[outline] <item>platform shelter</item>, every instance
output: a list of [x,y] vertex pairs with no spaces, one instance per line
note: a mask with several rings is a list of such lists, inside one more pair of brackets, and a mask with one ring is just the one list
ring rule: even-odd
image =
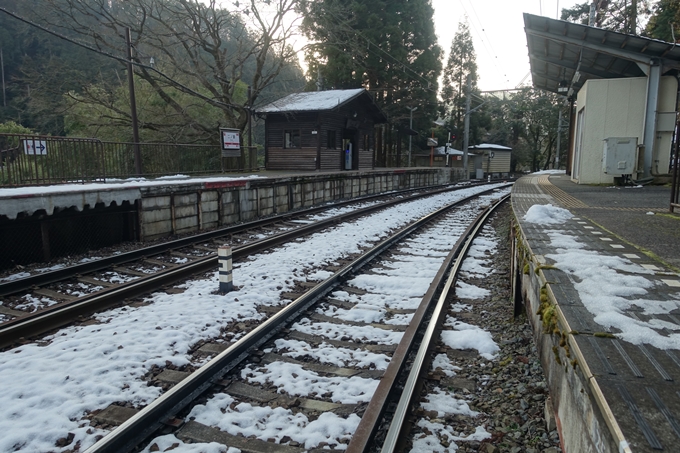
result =
[[[569,152],[567,171],[573,181],[582,184],[611,184],[616,177],[629,176],[634,180],[650,180],[668,175],[671,152],[671,138],[676,119],[678,84],[676,78],[680,69],[680,48],[677,44],[524,13],[524,18],[533,84],[537,88],[562,95],[570,105]],[[610,158],[613,150],[610,146],[617,137],[634,144],[622,156],[617,155],[615,165],[607,167],[605,157],[605,148]]]

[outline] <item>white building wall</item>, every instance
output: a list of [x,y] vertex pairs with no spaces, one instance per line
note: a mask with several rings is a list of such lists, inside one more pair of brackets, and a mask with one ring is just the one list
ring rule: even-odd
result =
[[[614,79],[588,80],[578,94],[576,105],[577,117],[582,108],[584,113],[582,139],[579,156],[573,156],[572,180],[581,184],[613,184],[613,177],[602,173],[603,139],[610,137],[637,137],[638,143],[642,145],[647,83],[647,78]],[[659,112],[675,112],[677,81],[674,77],[662,77],[660,91]],[[658,140],[653,160],[657,163],[660,173],[667,173],[670,156],[670,132],[663,132]],[[575,153],[580,150],[575,138]]]

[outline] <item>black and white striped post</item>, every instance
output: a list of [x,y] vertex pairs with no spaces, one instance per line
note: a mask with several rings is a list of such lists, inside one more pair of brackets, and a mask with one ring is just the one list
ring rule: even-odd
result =
[[233,290],[232,259],[232,250],[231,246],[220,246],[218,249],[219,273],[219,293],[226,293]]

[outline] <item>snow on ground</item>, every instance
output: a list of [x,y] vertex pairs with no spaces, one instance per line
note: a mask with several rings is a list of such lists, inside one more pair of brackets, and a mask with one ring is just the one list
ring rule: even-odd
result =
[[8,197],[40,194],[41,195],[58,193],[77,192],[92,192],[122,188],[131,188],[159,186],[165,186],[172,185],[174,182],[178,184],[197,184],[215,182],[221,182],[233,180],[242,180],[266,178],[260,175],[251,175],[239,177],[225,177],[193,178],[187,175],[178,175],[161,177],[150,180],[145,178],[137,177],[123,179],[107,178],[106,182],[99,182],[77,183],[41,186],[31,186],[12,188],[0,188],[0,197]]
[[[607,329],[613,329],[617,337],[634,344],[649,344],[661,349],[680,349],[680,334],[676,333],[677,325],[653,318],[646,321],[639,318],[667,313],[680,308],[680,293],[672,294],[670,300],[649,300],[647,291],[660,283],[647,277],[655,273],[623,256],[604,254],[594,250],[589,250],[587,245],[577,237],[557,228],[572,217],[569,211],[549,205],[534,205],[527,212],[524,219],[532,223],[549,227],[544,230],[550,240],[549,246],[554,252],[545,255],[555,267],[569,275],[582,303],[594,317],[594,321]],[[637,318],[629,316],[625,310],[636,309]],[[668,329],[669,334],[661,333],[661,329]]]
[[528,222],[542,225],[551,224],[561,224],[573,217],[573,214],[568,210],[554,206],[550,204],[544,205],[537,205],[530,206],[523,218]]
[[[341,449],[344,444],[340,444],[341,439],[350,439],[360,420],[356,414],[352,414],[345,419],[332,413],[324,413],[312,422],[303,413],[293,413],[290,409],[265,407],[253,407],[250,403],[241,402],[226,394],[217,394],[205,404],[194,407],[188,417],[202,424],[217,427],[223,431],[233,435],[253,436],[264,441],[274,438],[278,444],[285,436],[309,449],[317,447],[321,442],[327,442],[329,446]],[[181,446],[172,452],[190,453]],[[157,444],[162,437],[155,440]]]
[[[394,255],[383,261],[381,270],[372,269],[371,275],[358,275],[347,283],[369,292],[361,296],[340,290],[334,292],[330,297],[356,304],[352,309],[340,309],[333,305],[317,310],[320,314],[360,322],[397,322],[411,317],[389,316],[389,309],[397,307],[416,309],[446,255],[464,229],[459,226],[460,220],[470,220],[475,214],[468,210],[451,214],[435,229],[426,231],[411,238]],[[242,376],[251,383],[276,386],[278,391],[305,397],[322,394],[333,401],[347,403],[357,403],[369,400],[378,381],[358,378],[327,378],[305,370],[298,365],[276,362],[260,367],[251,365],[242,370]],[[322,440],[338,450],[345,447],[340,441],[354,432],[358,418],[343,419],[327,413],[308,424],[306,416],[281,409],[282,416],[287,417],[285,435],[311,449]],[[275,352],[293,357],[309,357],[340,366],[354,366],[372,369],[385,369],[389,361],[387,356],[359,350],[352,351],[324,344],[314,347],[304,342],[280,339],[275,342]],[[369,326],[349,326],[303,319],[292,327],[298,331],[349,341],[380,343],[397,343],[402,336],[402,332],[392,332]],[[236,419],[221,401],[232,399],[227,395],[218,395],[203,407],[189,414],[198,421],[234,433],[249,434],[248,428],[266,419],[244,411]],[[309,441],[307,437],[312,424],[324,437]],[[279,441],[284,436],[257,434],[258,439],[273,438]],[[460,368],[448,364],[441,364],[453,373]],[[402,253],[418,251],[418,256],[402,255]],[[405,285],[399,281],[413,279]],[[270,408],[259,409],[270,414]],[[262,424],[261,429],[268,429],[268,425]],[[465,408],[460,404],[461,412]]]
[[500,349],[493,339],[491,333],[473,325],[468,324],[450,317],[447,317],[446,325],[451,327],[455,330],[446,330],[441,333],[442,342],[453,349],[476,349],[480,355],[488,360],[492,360],[496,358],[495,353],[497,353]]
[[390,357],[384,354],[372,352],[360,349],[337,348],[323,342],[320,346],[314,347],[303,341],[295,340],[278,339],[275,343],[278,352],[286,356],[297,359],[308,357],[321,363],[347,368],[364,368],[382,370],[386,370]]
[[[94,443],[96,437],[104,432],[89,427],[89,420],[83,418],[88,412],[105,408],[115,401],[131,401],[139,405],[147,404],[159,395],[160,389],[146,384],[141,378],[154,365],[165,366],[167,362],[177,366],[187,365],[191,361],[190,347],[200,340],[220,337],[222,326],[235,320],[259,320],[262,316],[255,310],[258,305],[279,305],[288,302],[281,300],[281,293],[294,289],[294,279],[304,280],[307,273],[326,263],[332,263],[385,237],[388,232],[445,205],[486,188],[467,188],[460,191],[443,194],[393,207],[349,224],[345,224],[248,259],[234,265],[234,283],[240,290],[224,295],[215,294],[218,284],[217,271],[212,277],[184,283],[182,294],[155,294],[147,298],[150,304],[138,307],[121,307],[95,316],[101,323],[64,328],[50,337],[47,345],[28,344],[0,353],[0,382],[5,383],[5,389],[0,395],[0,405],[3,409],[0,419],[0,451],[43,451],[62,452],[70,449],[79,441],[82,451]],[[69,433],[74,433],[73,444],[62,447],[55,446],[55,442]],[[187,451],[183,447],[173,450],[178,453]],[[329,433],[333,426],[325,426]]]
[[533,175],[542,175],[549,174],[547,175],[560,174],[566,174],[566,170],[560,170],[552,169],[550,170],[543,170],[531,173]]
[[286,393],[294,396],[309,397],[324,395],[333,402],[343,404],[356,404],[369,401],[377,386],[380,381],[355,376],[349,377],[324,377],[315,372],[304,369],[302,365],[285,362],[275,362],[257,367],[249,364],[241,372],[241,378],[248,383],[263,384],[272,384],[277,387],[278,393]]
[[[442,423],[441,419],[448,414],[475,418],[479,413],[470,409],[464,395],[455,393],[451,390],[436,387],[433,393],[428,394],[420,404],[425,411],[436,411],[437,419],[421,418],[417,424],[423,432],[414,438],[410,453],[448,453],[458,451],[458,442],[479,441],[492,437],[483,426],[478,426],[474,432],[466,436],[461,433],[455,432],[452,426]],[[499,349],[498,345],[494,342],[490,333],[478,327],[462,322],[451,316],[447,315],[445,326],[451,327],[455,330],[443,330],[440,335],[441,342],[454,349],[477,349],[480,355],[488,360],[494,360]],[[483,277],[492,271],[483,265],[489,263],[488,257],[497,251],[497,242],[490,227],[485,227],[480,235],[474,240],[461,269],[475,277]],[[456,290],[457,298],[478,299],[486,297],[490,291],[458,280]],[[437,354],[432,363],[432,370],[439,370],[450,377],[462,370],[445,354]],[[450,307],[449,312],[456,313],[470,311],[472,305],[456,303]]]

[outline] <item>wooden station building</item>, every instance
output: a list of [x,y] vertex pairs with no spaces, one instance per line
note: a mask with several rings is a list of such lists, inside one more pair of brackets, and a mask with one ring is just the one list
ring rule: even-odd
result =
[[374,125],[388,122],[385,114],[378,108],[369,92],[361,89],[336,90],[295,93],[259,108],[257,114],[265,116],[265,166],[267,170],[318,170],[329,171],[373,169],[374,165],[375,135]]

